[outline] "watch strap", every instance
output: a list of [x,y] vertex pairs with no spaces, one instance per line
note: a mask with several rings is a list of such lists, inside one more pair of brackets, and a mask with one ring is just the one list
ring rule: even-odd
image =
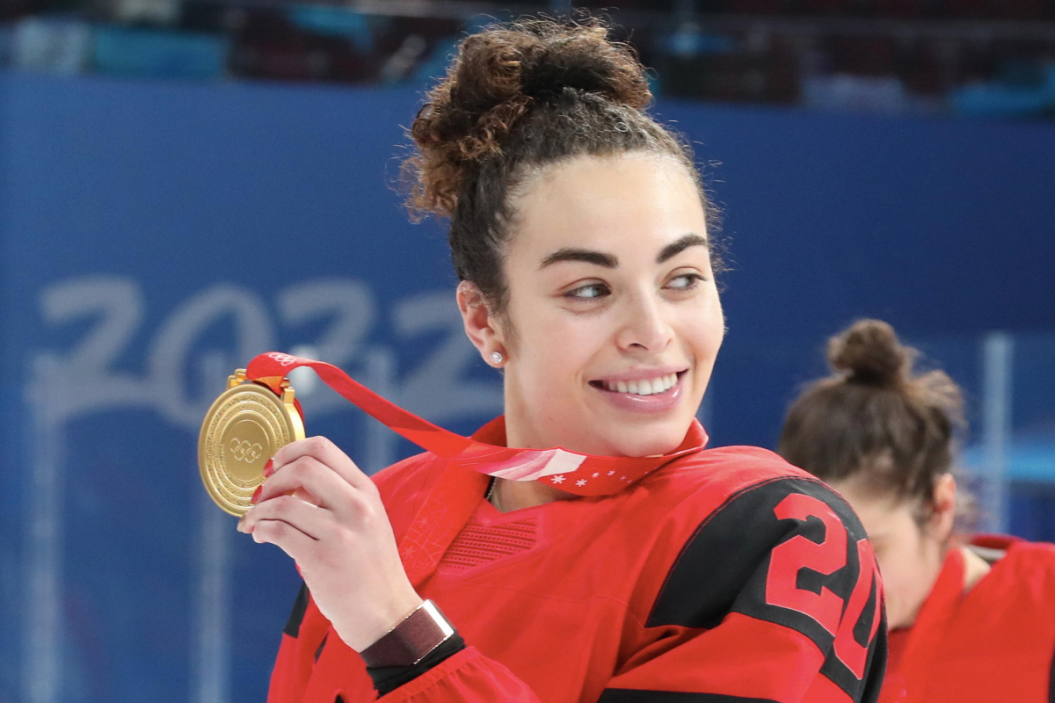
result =
[[411,666],[417,664],[438,646],[451,637],[455,633],[454,629],[431,600],[427,600],[394,628],[360,653],[368,668]]

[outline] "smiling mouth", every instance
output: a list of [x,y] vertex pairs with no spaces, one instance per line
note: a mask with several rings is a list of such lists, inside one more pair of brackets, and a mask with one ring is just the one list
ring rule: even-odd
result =
[[613,382],[599,381],[590,381],[589,385],[600,390],[616,393],[643,396],[656,395],[665,393],[675,386],[686,371],[682,371],[649,379],[645,379],[633,381],[617,381]]

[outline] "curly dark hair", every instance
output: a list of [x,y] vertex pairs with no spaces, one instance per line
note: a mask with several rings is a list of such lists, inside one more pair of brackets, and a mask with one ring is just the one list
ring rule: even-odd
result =
[[[580,155],[605,156],[629,152],[651,152],[672,157],[684,165],[697,186],[706,211],[709,230],[716,222],[714,211],[706,197],[690,145],[644,112],[652,98],[643,64],[628,45],[610,40],[608,28],[599,20],[587,18],[576,21],[529,19],[492,27],[463,39],[445,77],[429,93],[409,131],[417,151],[404,162],[404,177],[412,184],[408,205],[415,215],[433,214],[450,219],[449,239],[454,267],[459,279],[474,283],[497,313],[503,311],[508,297],[502,269],[502,254],[515,214],[510,201],[528,176],[542,168]],[[712,245],[716,273],[721,266]]]

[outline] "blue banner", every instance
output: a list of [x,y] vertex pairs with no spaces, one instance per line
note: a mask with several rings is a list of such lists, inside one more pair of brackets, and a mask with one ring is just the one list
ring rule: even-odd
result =
[[[248,703],[263,700],[281,629],[299,584],[293,566],[275,547],[253,545],[204,495],[196,469],[199,421],[229,373],[259,352],[278,349],[328,360],[407,409],[466,434],[501,411],[501,379],[479,360],[462,331],[442,225],[408,223],[397,185],[405,126],[418,105],[414,93],[259,85],[158,84],[8,75],[0,77],[0,346],[6,366],[0,463],[0,703],[73,703],[171,701]],[[659,110],[696,140],[702,161],[720,160],[711,182],[735,252],[725,300],[731,330],[707,404],[716,442],[773,444],[784,405],[800,382],[818,373],[822,338],[862,313],[883,316],[912,331],[972,334],[997,326],[1025,329],[1054,324],[1051,278],[1055,131],[1046,126],[933,123],[706,108],[668,103]],[[370,472],[415,450],[306,376],[296,380],[310,433],[330,436]]]

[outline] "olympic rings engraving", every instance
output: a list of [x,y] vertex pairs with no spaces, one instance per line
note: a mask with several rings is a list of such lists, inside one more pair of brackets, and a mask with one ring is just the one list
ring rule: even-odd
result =
[[229,447],[235,460],[246,463],[252,463],[256,461],[260,458],[263,448],[261,444],[257,443],[251,443],[240,439],[236,437],[231,440]]
[[297,362],[297,357],[287,354],[274,352],[267,355],[268,357],[276,361],[284,367],[292,365]]

